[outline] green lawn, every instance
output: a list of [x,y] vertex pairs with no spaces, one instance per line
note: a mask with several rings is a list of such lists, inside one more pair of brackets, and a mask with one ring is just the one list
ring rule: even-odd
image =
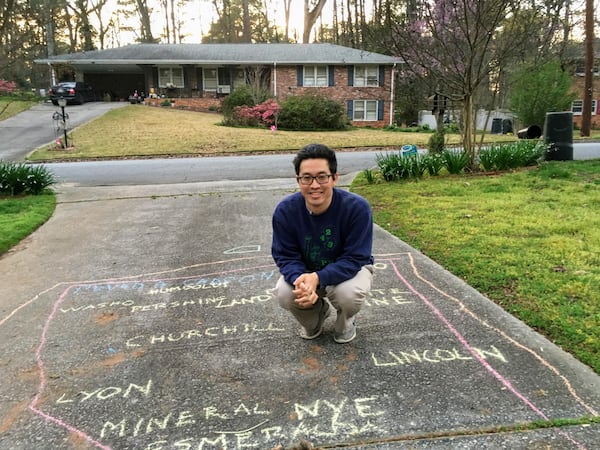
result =
[[[42,148],[30,156],[30,160],[37,161],[43,160],[132,157],[171,155],[197,156],[223,154],[234,154],[295,151],[310,142],[320,142],[336,149],[370,147],[389,147],[398,148],[406,144],[414,144],[425,148],[432,133],[417,133],[395,132],[364,128],[345,131],[299,132],[252,128],[235,128],[221,126],[222,116],[218,114],[185,111],[169,108],[140,105],[130,105],[107,112],[104,116],[72,131],[69,141],[75,148],[60,151],[53,146]],[[516,137],[487,134],[488,142],[511,141]],[[459,143],[459,135],[448,135],[448,142],[454,144]]]
[[367,198],[373,207],[375,221],[396,236],[421,251],[516,316],[600,373],[600,227],[600,160],[544,163],[538,168],[490,176],[456,176],[432,177],[416,182],[407,182],[368,184],[364,176],[357,177],[352,189]]
[[55,206],[55,195],[51,193],[41,195],[31,196],[0,197],[0,255],[6,252],[48,220],[54,212]]
[[4,97],[0,96],[0,121],[6,119],[15,115],[30,108],[38,102],[33,101],[19,100],[13,99],[9,97]]

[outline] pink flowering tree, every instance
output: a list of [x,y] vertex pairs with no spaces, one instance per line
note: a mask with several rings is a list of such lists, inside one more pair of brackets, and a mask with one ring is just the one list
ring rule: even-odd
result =
[[269,127],[275,125],[276,127],[278,113],[282,109],[275,99],[269,99],[255,106],[242,105],[234,108],[234,116],[235,120],[239,125]]
[[380,47],[387,48],[389,53],[399,56],[402,62],[398,70],[410,72],[416,77],[427,81],[429,88],[428,97],[437,94],[437,99],[445,101],[447,109],[455,108],[461,111],[459,124],[462,136],[462,145],[470,157],[471,166],[475,167],[476,150],[475,131],[475,109],[485,106],[481,100],[483,92],[489,93],[500,86],[502,75],[507,68],[545,57],[562,22],[560,21],[561,1],[542,3],[531,0],[416,0],[408,12],[401,12],[387,18],[390,33],[381,33]]
[[0,95],[3,95],[10,94],[14,92],[16,88],[16,84],[15,82],[11,82],[3,79],[0,79]]

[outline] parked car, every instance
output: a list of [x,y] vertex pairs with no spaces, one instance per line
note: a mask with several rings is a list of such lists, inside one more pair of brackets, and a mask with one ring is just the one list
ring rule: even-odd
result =
[[80,82],[67,81],[69,82],[61,82],[49,89],[49,95],[51,100],[54,105],[58,105],[58,101],[61,97],[66,99],[68,104],[83,104],[90,101],[96,101],[96,96],[94,90],[90,85]]

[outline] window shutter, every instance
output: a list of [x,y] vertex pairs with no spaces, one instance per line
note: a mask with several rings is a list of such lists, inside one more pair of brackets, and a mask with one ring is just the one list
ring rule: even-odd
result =
[[298,65],[297,68],[297,86],[303,86],[303,67],[302,65]]
[[381,65],[379,67],[379,86],[384,86],[385,80],[385,66]]
[[347,103],[347,111],[349,119],[352,120],[353,118],[353,102],[352,100],[348,100]]
[[349,67],[348,65],[348,86],[354,86],[354,66],[350,65]]
[[328,86],[331,87],[335,85],[334,74],[335,76],[335,66],[331,65],[328,68]]
[[379,100],[378,103],[378,120],[383,120],[384,118],[384,103],[386,103],[382,100]]

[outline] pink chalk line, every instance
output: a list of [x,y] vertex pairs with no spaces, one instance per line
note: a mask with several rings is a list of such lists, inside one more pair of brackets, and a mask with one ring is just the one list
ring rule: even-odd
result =
[[[434,314],[455,336],[464,347],[477,361],[515,396],[519,399],[534,412],[545,420],[549,421],[550,419],[526,397],[522,394],[504,377],[499,373],[482,357],[474,349],[467,340],[451,323],[443,314],[429,299],[419,292],[402,276],[393,260],[388,260],[392,266],[396,275],[414,294],[420,298],[422,302],[430,308]],[[582,450],[586,450],[584,446],[573,438],[567,433],[557,430],[558,433]]]
[[39,371],[40,382],[37,394],[29,405],[29,409],[36,414],[76,434],[90,443],[103,450],[111,450],[111,447],[105,445],[95,440],[90,436],[84,432],[65,422],[57,418],[47,414],[38,409],[37,405],[46,386],[46,379],[45,366],[42,357],[42,350],[46,342],[46,338],[50,324],[57,312],[59,304],[62,302],[72,286],[66,289],[55,303],[53,309],[46,322],[42,331],[40,342],[36,350],[35,356]]

